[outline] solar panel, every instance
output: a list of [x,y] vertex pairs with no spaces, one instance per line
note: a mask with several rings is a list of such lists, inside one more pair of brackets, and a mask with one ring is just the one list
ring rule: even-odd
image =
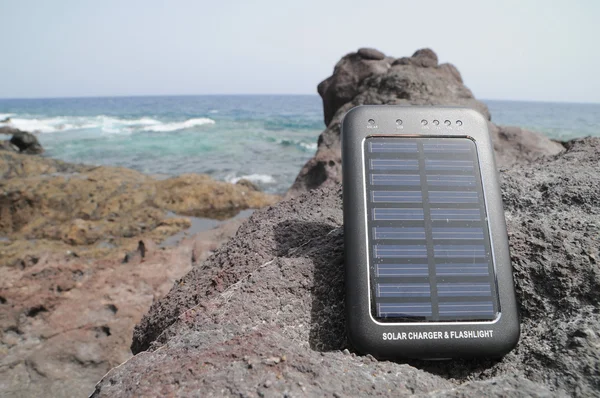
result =
[[426,322],[484,320],[493,320],[499,311],[499,307],[483,191],[475,143],[468,138],[402,137],[367,137],[364,142],[369,263],[372,316],[380,322]]

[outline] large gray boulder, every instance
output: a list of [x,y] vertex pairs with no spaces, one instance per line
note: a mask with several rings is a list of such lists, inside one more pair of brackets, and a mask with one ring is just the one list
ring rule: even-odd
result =
[[[374,49],[361,49],[354,53],[347,54],[336,64],[333,74],[318,85],[318,91],[323,101],[325,129],[319,137],[317,153],[302,168],[286,196],[292,197],[321,186],[333,186],[341,182],[342,172],[341,168],[340,123],[345,113],[354,106],[364,105],[394,104],[399,105],[434,105],[459,106],[475,109],[490,121],[491,116],[486,105],[475,98],[470,90],[464,84],[460,73],[454,65],[448,63],[438,64],[437,55],[430,49],[422,49],[415,52],[412,57],[395,58],[389,57]],[[542,155],[553,155],[562,151],[563,147],[540,134],[516,128],[497,127],[490,122],[490,131],[498,156],[498,167],[505,167],[520,161],[531,161]]]
[[323,188],[254,213],[233,238],[204,263],[179,280],[165,298],[154,303],[134,332],[133,351],[138,355],[108,373],[96,387],[95,397],[195,395],[242,396],[433,396],[437,397],[490,396],[599,396],[600,386],[600,242],[599,138],[570,141],[562,154],[540,158],[537,163],[519,163],[501,172],[502,188],[518,297],[522,318],[522,336],[517,348],[503,358],[439,361],[381,361],[355,353],[346,338],[344,312],[342,200],[340,186]]

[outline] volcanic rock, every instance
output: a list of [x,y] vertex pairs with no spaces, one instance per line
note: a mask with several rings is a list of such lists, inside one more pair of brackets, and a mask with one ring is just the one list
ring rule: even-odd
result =
[[[153,301],[165,295],[176,280],[187,273],[192,267],[196,258],[204,258],[234,234],[240,220],[236,220],[231,227],[228,222],[216,229],[202,232],[192,237],[185,238],[177,247],[160,248],[150,239],[144,238],[138,241],[137,250],[127,255],[127,262],[116,256],[98,261],[78,255],[79,249],[73,246],[69,252],[47,251],[29,260],[23,267],[3,267],[0,285],[0,396],[55,397],[88,396],[96,383],[107,371],[131,357],[130,344],[134,326]],[[114,253],[121,252],[114,246]]]
[[22,131],[18,131],[13,134],[10,143],[18,148],[20,152],[27,154],[39,154],[44,151],[41,145],[37,139],[34,135],[28,132]]
[[129,358],[133,327],[154,300],[164,296],[175,281],[189,271],[196,262],[205,259],[237,230],[241,220],[226,223],[213,230],[203,231],[191,237],[184,236],[176,247],[161,248],[156,244],[165,238],[190,227],[190,219],[181,215],[221,218],[251,207],[261,207],[278,199],[245,186],[215,181],[204,175],[187,175],[159,180],[125,168],[76,165],[36,156],[29,156],[3,151],[0,157],[0,300],[0,396],[82,396],[89,393],[95,382],[110,369]]
[[90,166],[68,163],[58,160],[34,156],[25,156],[4,152],[0,152],[0,181],[16,178],[34,178],[41,175],[66,174],[81,173],[87,171],[93,170],[95,166]]
[[10,242],[3,242],[0,252],[0,264],[17,265],[26,262],[25,256],[38,256],[47,251],[66,252],[76,246],[78,254],[90,258],[114,254],[116,246],[130,251],[136,247],[140,236],[160,240],[190,226],[189,220],[180,216],[197,216],[220,219],[233,216],[241,210],[264,206],[275,202],[277,197],[253,190],[245,186],[216,181],[207,176],[190,174],[158,181],[139,172],[122,168],[73,165],[54,160],[2,152],[0,156],[0,213],[0,235],[9,238]]
[[12,144],[11,144],[9,140],[0,140],[0,151],[4,151],[19,152],[19,149],[15,146]]
[[542,156],[555,155],[565,150],[563,144],[549,139],[545,136],[539,133],[522,129],[514,126],[498,126],[492,123],[488,123],[489,130],[494,146],[496,162],[500,168],[505,168],[517,163],[525,163],[534,161]]
[[[240,219],[225,223],[214,230],[203,231],[189,238],[186,234],[191,222],[187,216],[226,217],[249,207],[258,207],[272,203],[278,198],[244,186],[215,181],[203,175],[187,175],[160,180],[124,168],[75,165],[51,159],[2,151],[0,155],[0,351],[0,396],[82,396],[89,394],[95,382],[110,369],[129,358],[133,328],[153,301],[163,296],[178,278],[188,272],[195,263],[206,258],[238,229]],[[158,243],[177,232],[183,235],[176,247],[159,247]]]
[[257,191],[262,191],[258,185],[251,181],[247,179],[241,179],[236,182],[236,184],[238,184],[244,186],[252,190]]
[[361,58],[369,60],[382,60],[385,58],[385,54],[375,49],[371,48],[362,48],[357,51],[357,53]]
[[149,396],[192,395],[262,396],[267,395],[400,396],[414,394],[440,397],[479,396],[594,396],[600,391],[600,245],[597,238],[600,230],[599,138],[571,140],[564,153],[539,159],[537,163],[517,164],[501,173],[502,189],[518,298],[522,316],[522,337],[516,348],[502,359],[467,359],[443,361],[379,361],[368,355],[357,355],[346,339],[344,309],[342,201],[340,186],[320,189],[254,213],[233,238],[206,261],[177,282],[165,298],[156,301],[135,330],[132,350],[139,354],[108,373],[96,387],[94,397],[137,395]]
[[0,129],[0,134],[12,135],[11,140],[0,141],[0,149],[13,150],[26,154],[38,154],[43,153],[44,150],[34,134],[17,129],[10,126],[2,126]]
[[[353,107],[361,105],[378,105],[385,104],[408,105],[435,105],[458,106],[475,109],[490,121],[491,116],[486,105],[475,99],[472,93],[465,85],[458,69],[450,63],[438,64],[437,55],[430,49],[422,49],[415,52],[412,57],[406,57],[394,60],[388,57],[364,58],[365,48],[356,53],[351,53],[345,56],[337,63],[331,76],[319,84],[318,92],[322,96],[326,128],[319,137],[317,153],[304,166],[286,195],[292,197],[320,186],[333,186],[341,182],[342,174],[341,166],[340,123],[345,113]],[[561,144],[552,141],[540,134],[517,128],[508,129],[490,124],[489,128],[496,148],[500,153],[497,160],[498,167],[506,167],[516,162],[533,160],[542,155],[554,155],[564,150]],[[369,49],[368,53],[376,50]]]
[[[17,129],[11,126],[0,126],[0,134],[7,135],[12,135],[20,130]],[[6,119],[5,120],[1,121],[0,122],[1,123],[5,123],[7,122]],[[7,119],[10,120],[8,117]]]

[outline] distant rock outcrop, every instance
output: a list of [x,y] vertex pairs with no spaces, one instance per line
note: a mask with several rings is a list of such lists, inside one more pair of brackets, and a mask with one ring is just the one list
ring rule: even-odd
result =
[[94,397],[194,395],[259,396],[395,396],[410,395],[444,397],[479,396],[597,396],[600,383],[600,279],[598,235],[600,231],[600,163],[600,138],[569,141],[566,152],[528,164],[517,164],[501,173],[502,186],[516,286],[522,314],[522,336],[517,348],[502,359],[468,359],[445,361],[378,361],[369,356],[356,355],[345,339],[342,204],[340,186],[320,189],[254,213],[233,238],[206,261],[177,282],[165,298],[154,303],[134,332],[133,351],[139,354],[107,374],[97,386]]
[[9,149],[9,150],[14,149],[25,154],[40,154],[45,151],[34,134],[16,129],[8,126],[4,126],[0,128],[0,134],[5,134],[12,135],[12,138],[8,141],[1,143],[0,148]]
[[[375,49],[363,49],[345,56],[337,63],[331,76],[319,84],[318,91],[323,100],[324,120],[327,127],[319,136],[317,153],[302,169],[288,192],[288,198],[321,186],[335,185],[341,181],[340,124],[345,113],[353,107],[360,105],[394,104],[399,105],[440,105],[468,107],[477,110],[490,121],[491,116],[486,105],[475,99],[472,93],[464,84],[460,73],[454,65],[448,63],[438,64],[437,55],[430,49],[422,49],[415,52],[412,57],[394,58],[388,57]],[[509,130],[490,124],[490,130],[498,156],[498,166],[504,167],[521,160],[532,160],[541,155],[552,155],[563,151],[562,146],[537,133],[515,128]],[[530,143],[534,143],[534,147],[529,149]]]

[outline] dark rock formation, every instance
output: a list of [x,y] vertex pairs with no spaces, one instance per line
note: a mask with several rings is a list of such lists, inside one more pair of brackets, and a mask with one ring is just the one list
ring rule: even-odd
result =
[[9,141],[1,144],[0,148],[8,149],[12,149],[11,146],[16,147],[19,152],[27,154],[38,154],[43,153],[44,149],[43,148],[37,139],[36,136],[28,132],[22,131],[8,126],[0,127],[0,134],[8,134],[13,136]]
[[[319,137],[317,154],[305,164],[286,196],[291,197],[321,186],[333,186],[341,181],[340,123],[344,114],[353,107],[368,104],[433,105],[461,106],[475,109],[491,121],[491,116],[486,105],[475,99],[472,93],[464,84],[459,71],[451,64],[438,64],[437,55],[430,49],[422,49],[415,52],[413,56],[396,59],[388,57],[374,49],[361,49],[356,53],[351,53],[345,56],[337,63],[331,76],[319,84],[318,91],[323,100],[325,129]],[[517,128],[507,129],[490,124],[490,132],[500,154],[498,158],[498,167],[505,167],[515,162],[532,160],[541,155],[552,155],[563,151],[562,146],[539,134]],[[533,142],[535,149],[529,149],[528,145]]]
[[32,134],[24,131],[20,131],[12,135],[10,143],[18,147],[20,152],[28,154],[39,154],[44,151],[37,138]]
[[320,189],[254,213],[232,240],[175,284],[166,297],[156,302],[134,331],[133,351],[139,354],[111,372],[96,386],[95,397],[136,395],[151,396],[179,395],[278,396],[398,396],[414,394],[439,397],[486,396],[593,396],[600,392],[600,273],[599,262],[600,204],[599,164],[600,138],[569,141],[567,151],[534,164],[518,164],[501,173],[501,177],[515,278],[522,316],[522,337],[516,349],[500,360],[484,359],[441,361],[378,361],[369,356],[356,355],[346,340],[344,320],[342,203],[340,187]]

